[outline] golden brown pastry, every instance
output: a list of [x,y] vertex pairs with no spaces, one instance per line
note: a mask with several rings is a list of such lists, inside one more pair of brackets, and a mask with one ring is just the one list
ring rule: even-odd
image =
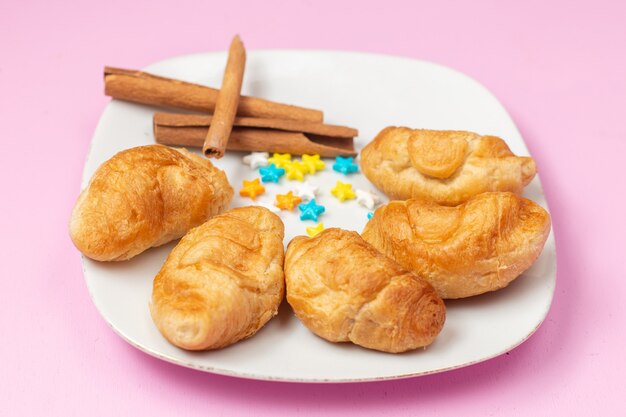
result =
[[175,149],[160,145],[151,145],[133,148],[120,152],[101,165],[94,174],[88,186],[81,194],[73,210],[70,222],[70,234],[75,246],[85,255],[98,261],[116,261],[127,260],[151,247],[159,246],[180,237],[189,230],[229,207],[234,192],[223,171],[216,168],[209,161],[182,149]]
[[411,198],[431,199],[440,204],[449,205],[457,205],[481,193],[491,191],[508,191],[520,194],[525,186],[532,180],[536,173],[535,163],[531,157],[516,157],[501,138],[490,136],[481,136],[471,132],[459,131],[414,130],[404,127],[387,127],[379,133],[375,139],[365,147],[361,153],[361,166],[364,174],[391,199],[405,200]]
[[333,228],[323,231],[314,238],[296,237],[290,243],[286,252],[285,269],[288,301],[301,321],[316,335],[333,342],[351,342],[367,348],[389,352],[402,352],[431,344],[442,328],[445,318],[445,306],[432,287],[416,275],[407,271],[369,245],[355,232]]
[[174,345],[189,350],[204,350],[221,348],[253,335],[277,313],[278,307],[284,295],[284,275],[283,270],[284,250],[283,245],[284,227],[280,218],[265,208],[253,206],[234,209],[217,216],[187,233],[173,250],[154,280],[151,308],[152,318],[161,333]]
[[431,283],[441,297],[445,299],[469,297],[505,287],[534,263],[541,252],[550,230],[550,216],[543,208],[531,201],[508,192],[495,192],[478,195],[462,205],[455,207],[442,206],[428,200],[412,199],[405,201],[394,201],[377,209],[372,218],[367,224],[362,235],[365,240],[409,270]]

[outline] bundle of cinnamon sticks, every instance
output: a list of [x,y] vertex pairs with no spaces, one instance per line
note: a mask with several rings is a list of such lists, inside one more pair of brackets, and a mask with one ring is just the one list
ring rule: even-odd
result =
[[260,151],[299,154],[317,154],[327,157],[356,155],[354,148],[354,138],[359,135],[357,130],[349,127],[324,124],[322,111],[269,101],[260,98],[240,95],[246,59],[245,48],[237,35],[231,43],[221,88],[217,89],[154,75],[139,71],[105,67],[105,94],[114,98],[145,104],[196,111],[213,115],[200,114],[154,113],[154,135],[157,143],[182,146],[201,147],[207,157],[222,157],[226,149],[241,151]]

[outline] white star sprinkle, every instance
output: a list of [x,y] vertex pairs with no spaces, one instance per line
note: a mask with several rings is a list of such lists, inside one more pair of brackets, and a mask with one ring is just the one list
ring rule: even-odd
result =
[[370,210],[373,210],[381,201],[380,197],[374,193],[366,190],[356,189],[357,203],[365,207]]
[[268,165],[269,153],[265,152],[253,152],[248,155],[243,157],[243,163],[250,166],[252,169],[256,169],[260,167],[264,167]]
[[299,197],[305,202],[315,199],[319,191],[319,187],[313,184],[306,180],[304,183],[297,186],[294,192],[294,195]]

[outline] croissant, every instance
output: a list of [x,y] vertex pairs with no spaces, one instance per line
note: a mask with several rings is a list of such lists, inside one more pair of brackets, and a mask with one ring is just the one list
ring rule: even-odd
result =
[[478,195],[462,205],[455,207],[442,206],[428,200],[412,199],[405,201],[393,201],[377,209],[372,218],[366,225],[362,235],[365,240],[409,270],[428,281],[444,299],[469,297],[505,287],[532,265],[540,254],[550,231],[550,216],[543,208],[531,201],[509,192],[494,192]]
[[279,217],[265,208],[252,206],[230,210],[189,231],[172,251],[154,280],[151,307],[151,314],[154,322],[165,338],[178,347],[190,350],[204,350],[221,348],[253,335],[276,314],[284,293],[284,275],[283,270],[284,250],[283,246],[284,226]]
[[403,200],[411,198],[426,198],[445,205],[457,205],[480,193],[492,191],[510,191],[519,195],[536,174],[535,163],[531,157],[516,157],[501,138],[490,136],[481,136],[471,132],[459,131],[414,130],[404,127],[387,127],[378,134],[375,139],[364,148],[361,154],[361,167],[367,178],[392,199]]
[[233,191],[223,171],[216,168],[208,161],[183,149],[173,149],[158,144],[129,149],[116,154],[97,169],[86,189],[81,193],[73,210],[70,222],[70,235],[75,245],[84,255],[99,261],[119,261],[129,259],[151,247],[158,246],[180,237],[190,229],[227,208],[233,196]]
[[445,306],[430,284],[413,274],[407,271],[365,242],[357,233],[334,228],[325,230],[313,238],[297,237],[290,242],[286,253],[285,268],[288,301],[298,318],[315,334],[332,342],[351,342],[367,348],[388,352],[402,352],[431,344],[442,328],[445,318]]

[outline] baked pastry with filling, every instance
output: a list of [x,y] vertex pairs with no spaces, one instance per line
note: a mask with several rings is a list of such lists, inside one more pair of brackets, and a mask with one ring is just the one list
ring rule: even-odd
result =
[[80,195],[71,215],[70,226],[70,236],[76,247],[87,257],[100,261],[120,261],[129,259],[151,247],[158,246],[179,238],[189,230],[228,208],[234,192],[224,172],[213,166],[210,161],[183,149],[175,149],[160,145],[148,145],[124,150],[102,164],[95,172],[86,188]]
[[430,284],[383,255],[362,239],[357,233],[334,228],[323,231],[313,238],[297,237],[290,242],[286,253],[285,268],[288,301],[298,318],[315,334],[332,342],[351,342],[367,348],[388,352],[402,352],[430,345],[442,329],[445,318],[445,306]]
[[206,350],[224,347],[251,336],[264,326],[277,312],[284,295],[284,275],[283,270],[284,250],[283,246],[284,226],[279,217],[263,207],[251,206],[231,210],[217,216],[188,232],[172,251],[154,280],[150,310],[154,322],[165,338],[178,347],[190,350]]
[[550,217],[546,210],[532,201],[508,192],[494,192],[481,194],[456,207],[443,206],[429,200],[411,199],[404,201],[393,201],[377,209],[362,233],[363,238],[380,251],[396,261],[402,266],[428,281],[442,298],[449,299],[473,296],[505,287],[532,265],[541,253],[550,231]]
[[532,158],[515,156],[502,139],[494,136],[481,136],[475,133],[463,131],[446,131],[411,129],[404,127],[387,127],[378,134],[374,140],[365,147],[361,153],[361,168],[368,179],[393,200],[403,200],[411,198],[429,199],[443,205],[457,205],[480,193],[492,191],[508,191],[519,195],[536,174],[536,167]]

